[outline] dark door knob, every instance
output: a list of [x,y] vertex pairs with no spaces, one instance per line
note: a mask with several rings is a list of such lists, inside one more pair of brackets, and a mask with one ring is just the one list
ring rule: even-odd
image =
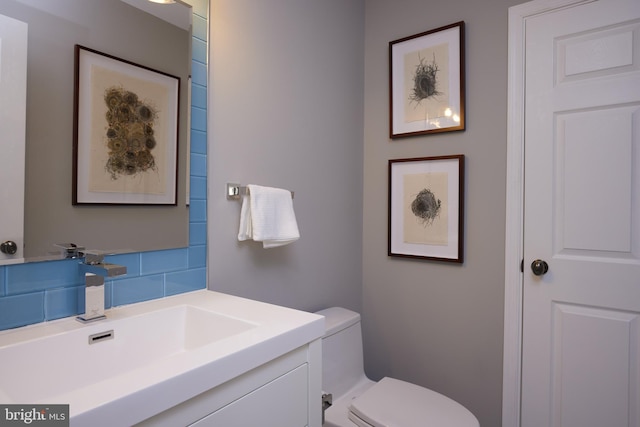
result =
[[6,241],[0,244],[0,251],[3,253],[11,255],[15,254],[17,252],[18,248],[16,243],[12,241]]
[[531,269],[535,276],[541,276],[548,272],[549,267],[546,261],[538,259],[534,261],[533,261],[531,265]]

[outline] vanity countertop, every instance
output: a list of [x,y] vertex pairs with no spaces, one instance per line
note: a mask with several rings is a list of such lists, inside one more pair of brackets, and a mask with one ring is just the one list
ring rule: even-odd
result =
[[3,403],[38,404],[69,404],[71,420],[84,425],[92,419],[108,418],[117,413],[123,424],[133,424],[165,410],[322,337],[324,333],[324,317],[314,314],[207,290],[201,290],[114,308],[106,310],[107,320],[83,325],[72,317],[0,332],[0,379],[0,399]]

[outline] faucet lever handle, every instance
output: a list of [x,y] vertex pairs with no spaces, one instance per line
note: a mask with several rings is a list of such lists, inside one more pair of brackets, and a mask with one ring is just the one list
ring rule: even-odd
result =
[[85,263],[91,265],[101,264],[104,260],[105,253],[101,251],[97,250],[86,250],[85,252],[84,250],[85,259]]
[[56,243],[53,245],[62,249],[62,256],[65,258],[75,258],[82,257],[82,252],[85,248],[77,245],[73,243]]

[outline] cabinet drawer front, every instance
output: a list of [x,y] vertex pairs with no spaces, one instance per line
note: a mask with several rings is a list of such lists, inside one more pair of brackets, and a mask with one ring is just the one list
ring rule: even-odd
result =
[[207,426],[216,427],[245,427],[250,426],[273,427],[305,427],[308,423],[308,389],[307,385],[308,377],[308,366],[304,364],[231,403],[193,424],[191,426],[203,427]]

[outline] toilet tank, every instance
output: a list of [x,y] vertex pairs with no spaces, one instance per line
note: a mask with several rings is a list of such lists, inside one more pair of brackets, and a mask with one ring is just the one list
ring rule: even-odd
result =
[[363,363],[363,350],[361,326],[359,314],[350,310],[339,307],[332,307],[315,313],[325,317],[326,330],[322,343],[323,367],[323,390],[327,393],[332,393],[335,399],[342,396],[350,389],[365,378]]

